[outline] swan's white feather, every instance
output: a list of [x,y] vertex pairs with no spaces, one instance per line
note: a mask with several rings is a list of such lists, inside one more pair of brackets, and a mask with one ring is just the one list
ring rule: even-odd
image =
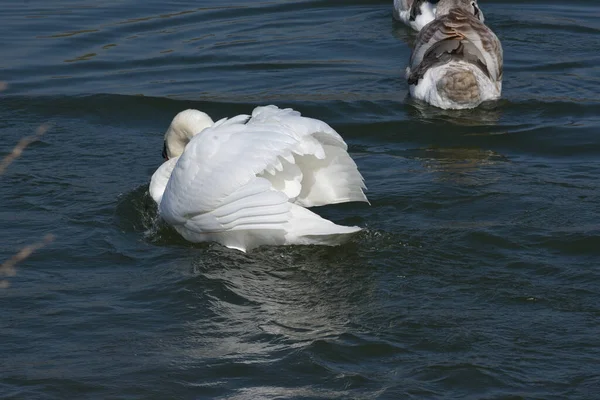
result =
[[[296,199],[296,203],[306,207],[325,205],[353,201],[367,201],[363,191],[365,187],[363,178],[359,172],[355,163],[347,152],[347,145],[341,136],[330,126],[324,122],[313,118],[302,117],[297,111],[290,109],[280,109],[274,106],[266,106],[255,109],[247,125],[260,124],[280,124],[291,129],[300,139],[297,145],[291,148],[292,153],[287,159],[285,154],[281,156],[289,162],[298,166],[302,175],[302,190]],[[276,176],[271,180],[275,185],[279,178]],[[292,179],[298,181],[298,175],[294,175]]]
[[306,207],[355,201],[367,201],[363,191],[366,187],[362,177],[357,171],[355,163],[346,151],[336,146],[323,145],[325,157],[320,159],[310,156],[304,156],[298,157],[297,164],[304,173],[302,190],[298,196],[296,203]]
[[347,145],[343,139],[333,128],[323,121],[303,116],[298,112],[290,108],[284,109],[280,109],[276,106],[270,105],[271,106],[258,107],[253,111],[252,118],[248,121],[248,125],[277,124],[292,129],[299,137],[304,138],[311,136],[315,138],[322,144],[335,145],[347,150]]
[[161,203],[164,191],[167,184],[171,176],[173,170],[179,158],[180,157],[176,157],[166,161],[156,170],[151,179],[151,182],[149,186],[149,191],[150,195],[157,204]]
[[[183,226],[187,229],[197,233],[207,233],[231,230],[266,229],[283,229],[282,225],[286,223],[289,216],[290,204],[286,195],[280,192],[272,190],[271,183],[262,178],[256,178],[225,198],[218,207],[210,211],[187,215]],[[165,218],[164,208],[160,207]]]
[[338,226],[301,207],[353,201],[366,201],[363,179],[355,164],[346,151],[347,145],[338,133],[322,121],[303,117],[294,110],[269,106],[255,108],[251,118],[241,116],[221,120],[192,137],[180,158],[168,160],[153,175],[150,190],[152,197],[159,205],[160,215],[189,241],[217,241],[229,247],[245,250],[265,244],[295,244],[314,243],[329,244],[343,239],[333,237],[355,232],[361,228]]
[[355,226],[340,226],[319,216],[311,211],[296,204],[291,204],[291,215],[289,225],[286,231],[285,238],[286,242],[298,244],[338,245],[347,240],[346,235],[360,231],[361,229]]

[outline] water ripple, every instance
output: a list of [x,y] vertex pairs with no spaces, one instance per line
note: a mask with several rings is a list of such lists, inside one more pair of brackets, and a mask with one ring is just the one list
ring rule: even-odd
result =
[[[600,142],[597,5],[590,0],[574,0],[567,5],[544,1],[490,0],[485,3],[486,20],[502,40],[505,57],[504,98],[476,109],[449,113],[409,99],[404,71],[415,35],[392,19],[390,0],[322,0],[217,3],[108,1],[103,3],[31,0],[4,4],[0,27],[8,50],[0,63],[4,84],[0,99],[1,157],[43,123],[51,128],[0,176],[1,261],[49,232],[57,239],[20,264],[8,290],[0,290],[0,341],[3,346],[0,392],[7,397],[62,399],[78,393],[87,398],[436,398],[592,398],[598,386],[598,324],[599,166]],[[173,115],[185,108],[199,108],[217,119],[251,111],[254,106],[271,102],[329,122],[344,138],[366,181],[371,205],[346,204],[315,209],[326,218],[366,228],[341,247],[296,246],[260,249],[244,254],[212,243],[190,244],[160,220],[148,192],[149,178],[160,164],[163,135]]]

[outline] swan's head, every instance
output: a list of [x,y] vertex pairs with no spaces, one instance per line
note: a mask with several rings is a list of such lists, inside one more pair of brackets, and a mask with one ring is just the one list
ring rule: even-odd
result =
[[482,22],[484,22],[484,18],[483,13],[479,7],[476,0],[439,0],[436,9],[436,18],[449,14],[452,9],[458,8],[463,10],[474,15],[478,19]]
[[188,109],[177,114],[171,123],[164,137],[163,158],[168,159],[180,156],[183,152],[188,142],[197,134],[206,128],[213,125],[213,121],[206,113],[193,109]]

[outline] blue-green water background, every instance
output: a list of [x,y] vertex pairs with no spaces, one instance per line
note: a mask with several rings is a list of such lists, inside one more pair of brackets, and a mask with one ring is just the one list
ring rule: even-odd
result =
[[[14,399],[206,399],[350,399],[597,399],[600,393],[600,5],[596,0],[552,1],[480,0],[487,22],[500,38],[506,51],[503,100],[475,111],[444,112],[410,101],[403,76],[414,34],[392,20],[391,1],[266,1],[2,0],[0,18],[0,79],[9,85],[0,95],[0,157],[9,153],[18,140],[45,123],[50,129],[0,176],[0,260],[8,259],[21,248],[52,232],[57,239],[19,264],[9,288],[0,290],[0,397]],[[244,254],[212,244],[191,245],[155,221],[156,211],[147,194],[148,179],[161,162],[162,136],[174,114],[188,107],[199,108],[217,119],[251,111],[254,106],[274,103],[326,121],[342,134],[366,180],[370,204],[347,204],[318,210],[335,222],[366,227],[350,244],[335,248],[307,247],[267,248]]]

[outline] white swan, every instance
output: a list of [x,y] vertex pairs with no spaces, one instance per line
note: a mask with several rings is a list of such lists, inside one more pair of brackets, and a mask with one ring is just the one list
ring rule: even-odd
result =
[[411,95],[416,98],[443,109],[464,109],[476,107],[485,101],[498,99],[501,95],[503,68],[503,53],[501,44],[497,36],[472,13],[472,0],[440,0],[437,6],[436,19],[424,27],[418,34],[406,74]]
[[303,117],[293,109],[280,109],[275,106],[256,107],[251,116],[241,115],[214,123],[208,115],[197,110],[187,110],[176,115],[166,133],[163,154],[167,159],[152,176],[149,192],[158,205],[159,215],[186,239],[193,242],[216,241],[228,247],[244,251],[263,245],[313,244],[338,245],[361,228],[337,225],[304,208],[352,201],[368,201],[363,191],[364,183],[355,163],[347,152],[347,146],[341,136],[327,124],[319,120]]
[[[435,19],[437,14],[437,7],[431,2],[427,0],[394,0],[393,16],[397,20],[401,21],[416,31],[420,31],[423,27]],[[470,2],[472,14],[482,22],[484,22],[484,15],[478,5],[477,0],[471,0]],[[441,14],[444,14],[444,7],[441,8]]]

